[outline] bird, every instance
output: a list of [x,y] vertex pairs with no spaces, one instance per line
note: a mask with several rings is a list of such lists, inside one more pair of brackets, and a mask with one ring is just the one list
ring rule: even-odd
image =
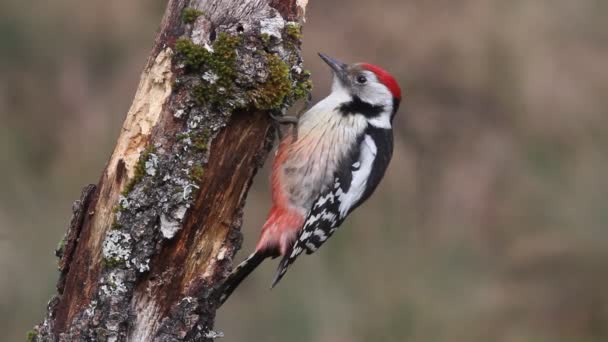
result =
[[296,134],[285,134],[281,139],[272,164],[271,187],[272,205],[253,253],[233,270],[221,287],[220,305],[224,303],[242,281],[266,259],[282,257],[270,288],[274,288],[297,258],[304,252],[310,254],[316,251],[336,230],[350,213],[370,197],[382,179],[391,159],[393,151],[393,137],[392,122],[398,110],[401,99],[401,89],[395,78],[383,68],[369,63],[347,64],[319,52],[320,58],[329,65],[333,74],[331,93],[294,120],[287,117],[272,117],[281,123],[296,123],[290,127]]

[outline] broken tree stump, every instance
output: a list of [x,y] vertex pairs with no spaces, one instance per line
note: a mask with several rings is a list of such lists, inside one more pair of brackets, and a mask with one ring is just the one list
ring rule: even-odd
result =
[[245,198],[253,177],[271,149],[274,132],[268,114],[284,114],[288,107],[308,95],[310,88],[309,74],[303,68],[300,53],[301,27],[307,0],[170,0],[154,45],[112,155],[97,185],[86,186],[73,209],[73,217],[62,247],[58,250],[60,274],[56,296],[50,300],[45,320],[29,333],[29,339],[36,341],[206,341],[212,339],[214,318],[218,304],[215,292],[230,272],[233,258],[241,243],[240,229]]

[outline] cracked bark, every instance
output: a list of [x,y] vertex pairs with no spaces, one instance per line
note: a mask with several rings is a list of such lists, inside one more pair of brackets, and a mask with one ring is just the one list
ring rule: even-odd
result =
[[[253,177],[271,149],[273,134],[268,113],[283,112],[300,97],[308,76],[303,70],[299,51],[300,35],[294,33],[294,27],[299,29],[304,17],[306,0],[170,0],[157,37],[113,153],[97,184],[84,187],[80,200],[75,202],[72,219],[63,244],[58,250],[60,277],[57,286],[57,295],[50,300],[46,317],[29,335],[33,341],[207,341],[213,338],[212,328],[218,304],[215,291],[231,271],[233,257],[241,243],[240,229],[245,198]],[[193,43],[179,50],[180,41]],[[281,88],[280,80],[289,81],[288,87]],[[233,53],[219,44],[229,45]]]

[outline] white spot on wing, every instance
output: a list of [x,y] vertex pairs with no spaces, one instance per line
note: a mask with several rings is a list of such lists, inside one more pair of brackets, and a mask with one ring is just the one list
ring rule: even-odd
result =
[[335,222],[336,215],[333,213],[326,210],[324,210],[321,214],[321,218],[326,221],[331,222]]
[[311,225],[315,223],[319,218],[319,215],[310,215],[306,222],[305,221],[305,226]]
[[340,215],[343,219],[347,214],[349,210],[362,196],[365,190],[367,181],[371,173],[372,168],[377,152],[376,144],[370,135],[365,135],[360,147],[360,153],[358,161],[361,165],[359,169],[352,172],[352,180],[349,188],[347,192],[339,195],[340,205]]
[[320,197],[314,205],[313,208],[317,208],[321,207],[328,201],[331,203],[335,202],[334,201],[334,194],[331,192],[326,195],[327,196]]
[[300,239],[300,241],[304,241],[308,239],[312,234],[313,233],[309,231],[305,231],[301,234]]
[[317,246],[311,242],[307,242],[306,245],[306,246],[309,250],[313,252],[317,250]]
[[319,240],[322,242],[326,240],[327,240],[328,237],[323,230],[319,229],[316,229],[313,234],[319,237]]

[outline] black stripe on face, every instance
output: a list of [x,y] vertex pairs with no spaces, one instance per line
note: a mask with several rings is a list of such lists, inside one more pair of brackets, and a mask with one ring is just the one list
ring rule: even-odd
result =
[[394,97],[393,100],[393,110],[391,114],[391,123],[393,119],[398,110],[400,103],[400,99]]
[[338,110],[344,115],[352,115],[361,114],[368,118],[372,117],[376,117],[384,111],[384,106],[380,105],[373,105],[360,99],[358,96],[353,96],[352,100],[339,106]]

